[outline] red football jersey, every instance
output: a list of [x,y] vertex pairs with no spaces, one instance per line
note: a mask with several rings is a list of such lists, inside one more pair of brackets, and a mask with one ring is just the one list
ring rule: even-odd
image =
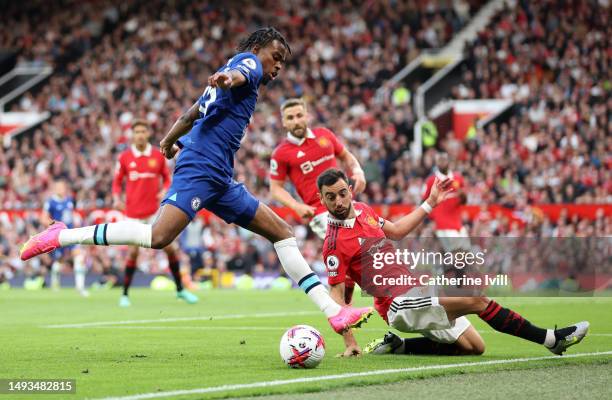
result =
[[[338,220],[329,215],[328,220],[328,227],[323,249],[323,257],[325,261],[329,285],[335,285],[345,282],[348,277],[358,283],[363,291],[375,296],[375,308],[386,321],[386,315],[393,297],[403,294],[410,289],[411,286],[378,284],[374,278],[376,274],[389,278],[397,278],[408,273],[407,269],[391,263],[379,269],[375,269],[373,262],[373,253],[395,253],[395,247],[387,240],[382,228],[386,220],[377,215],[368,205],[358,202],[354,202],[356,217],[352,219]],[[368,270],[364,272],[364,266]]]
[[319,175],[326,170],[337,166],[336,159],[344,150],[344,146],[331,131],[325,128],[315,128],[308,131],[305,138],[298,140],[290,135],[279,144],[272,153],[270,164],[270,179],[285,181],[287,175],[304,203],[316,208],[316,215],[326,211],[319,199],[316,181]]
[[[461,200],[457,193],[451,193],[449,198],[448,198],[436,206],[431,213],[430,217],[435,223],[437,230],[458,230],[462,229],[461,212],[460,214]],[[449,172],[447,176],[453,180],[452,187],[456,190],[460,189],[464,187],[464,178],[458,173]],[[426,189],[423,197],[424,201],[429,195],[435,179],[436,173],[428,177],[426,181]],[[441,174],[439,178],[444,178]]]
[[159,195],[163,182],[163,189],[167,190],[170,185],[170,177],[165,158],[159,150],[148,144],[146,149],[142,153],[133,146],[121,153],[117,162],[112,190],[114,195],[121,192],[124,178],[127,178],[126,189],[126,206],[125,213],[127,217],[141,219],[153,215],[159,208]]

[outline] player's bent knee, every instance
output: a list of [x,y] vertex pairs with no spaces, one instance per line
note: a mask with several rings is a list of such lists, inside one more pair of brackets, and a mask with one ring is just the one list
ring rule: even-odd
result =
[[160,231],[153,229],[152,233],[151,244],[151,248],[159,250],[165,248],[171,244],[174,239],[170,233],[164,231]]
[[472,355],[476,355],[480,356],[480,355],[484,354],[485,350],[485,345],[482,341],[481,343],[473,343],[472,346]]
[[293,229],[293,228],[290,224],[285,221],[281,219],[281,226],[279,230],[279,235],[283,237],[279,240],[281,240],[293,237],[295,236]]

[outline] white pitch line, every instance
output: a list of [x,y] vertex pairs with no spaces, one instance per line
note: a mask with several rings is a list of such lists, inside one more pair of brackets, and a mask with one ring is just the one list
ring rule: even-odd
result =
[[[278,326],[274,327],[266,326],[101,326],[100,329],[112,329],[135,330],[206,330],[251,331],[277,331],[286,329],[287,328]],[[612,337],[612,333],[593,333],[589,332],[586,336],[605,337]],[[381,332],[385,329],[375,328],[362,328],[364,327],[358,329],[358,331],[377,331]],[[477,331],[483,334],[500,334],[500,332],[487,330]]]
[[118,325],[141,324],[149,323],[170,322],[209,320],[213,321],[218,320],[222,320],[248,318],[260,318],[283,317],[295,316],[314,315],[322,314],[317,311],[299,311],[297,312],[258,313],[250,314],[236,314],[212,316],[190,317],[164,318],[159,319],[137,320],[109,321],[104,321],[81,323],[71,324],[45,325],[41,327],[48,328],[81,328],[107,326]]
[[483,366],[520,363],[545,360],[565,360],[569,358],[575,358],[597,356],[607,356],[612,355],[612,351],[605,351],[603,352],[581,353],[559,356],[549,356],[525,358],[495,360],[478,362],[469,362],[450,364],[442,364],[408,368],[404,368],[377,370],[351,373],[328,375],[282,380],[268,381],[218,386],[193,389],[146,393],[117,397],[106,397],[98,400],[138,400],[167,397],[230,391],[236,390],[278,386],[290,384],[315,382],[344,379],[349,378],[391,374],[460,368],[464,367]]
[[288,327],[273,327],[251,326],[103,326],[97,328],[102,329],[111,329],[134,330],[217,330],[240,331],[279,331],[286,330]]

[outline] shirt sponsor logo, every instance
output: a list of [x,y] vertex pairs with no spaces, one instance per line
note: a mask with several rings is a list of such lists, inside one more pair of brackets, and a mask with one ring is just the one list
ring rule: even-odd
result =
[[313,171],[315,167],[326,161],[332,160],[336,156],[332,155],[328,155],[314,161],[307,161],[301,164],[300,163],[300,168],[304,174],[307,174]]
[[134,181],[142,179],[153,178],[157,177],[157,174],[148,172],[141,172],[143,173],[136,171],[130,171],[128,175],[129,182],[130,181]]

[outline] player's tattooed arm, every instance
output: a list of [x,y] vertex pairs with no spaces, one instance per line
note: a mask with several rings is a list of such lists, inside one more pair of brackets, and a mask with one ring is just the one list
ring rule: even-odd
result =
[[196,101],[187,112],[183,113],[176,121],[172,127],[160,143],[160,150],[167,159],[173,158],[180,148],[175,144],[178,139],[190,131],[194,123],[199,117],[199,103]]
[[352,153],[345,149],[338,157],[349,172],[349,176],[353,179],[354,183],[354,193],[359,194],[365,190],[366,183],[365,174],[356,157]]
[[225,72],[217,72],[208,78],[208,82],[209,86],[214,87],[218,87],[225,90],[244,85],[247,81],[246,77],[240,72],[237,70],[233,69]]
[[[453,180],[447,179],[441,181],[436,178],[431,189],[429,196],[421,207],[418,207],[409,214],[394,222],[386,221],[382,228],[386,237],[392,240],[400,240],[412,231],[426,218],[430,211],[449,196],[453,189],[451,184]],[[429,206],[429,211],[426,210]]]

